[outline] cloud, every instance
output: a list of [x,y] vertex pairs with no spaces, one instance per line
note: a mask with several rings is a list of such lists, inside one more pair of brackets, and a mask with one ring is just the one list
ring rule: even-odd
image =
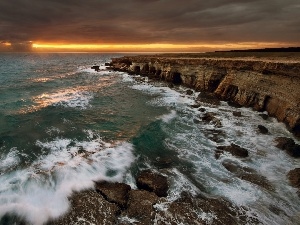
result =
[[[299,43],[300,38],[299,21],[300,4],[298,0],[218,0],[210,1],[188,0],[124,0],[120,1],[100,0],[92,0],[88,1],[80,0],[11,0],[0,2],[0,41],[8,41],[14,43],[23,43],[27,41],[90,43],[183,43],[222,42],[244,42],[249,41],[272,42],[284,42]],[[22,48],[31,45],[21,44]]]

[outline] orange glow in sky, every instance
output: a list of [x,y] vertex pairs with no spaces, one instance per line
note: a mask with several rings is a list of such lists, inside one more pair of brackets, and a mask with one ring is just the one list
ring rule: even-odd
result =
[[182,44],[75,44],[69,43],[71,44],[61,43],[63,44],[57,43],[36,43],[32,44],[33,50],[38,51],[99,51],[107,51],[111,52],[122,51],[179,51],[190,51],[213,50],[221,50],[238,49],[261,48],[279,46],[285,47],[287,45],[284,43],[272,43],[242,42],[244,43],[224,44],[188,44],[190,45]]

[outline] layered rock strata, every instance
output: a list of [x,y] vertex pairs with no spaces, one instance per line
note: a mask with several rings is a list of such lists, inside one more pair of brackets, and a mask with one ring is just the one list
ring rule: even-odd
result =
[[280,121],[284,122],[287,126],[296,136],[300,137],[300,62],[294,61],[275,61],[226,58],[228,59],[212,58],[178,58],[154,56],[132,56],[112,59],[111,66],[113,70],[125,71],[131,74],[138,74],[147,76],[151,78],[163,80],[177,84],[181,84],[192,88],[198,91],[205,91],[214,93],[222,100],[226,100],[242,106],[251,107],[259,111],[267,111],[270,116],[274,116]]

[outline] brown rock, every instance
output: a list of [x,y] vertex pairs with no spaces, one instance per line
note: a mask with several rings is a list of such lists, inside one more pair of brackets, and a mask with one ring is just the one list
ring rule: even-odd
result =
[[292,186],[299,188],[299,192],[300,190],[300,168],[296,168],[293,170],[289,171],[289,173],[287,175],[290,182]]
[[277,142],[276,147],[282,150],[286,150],[294,146],[295,144],[294,140],[290,138],[284,137],[277,137],[275,140],[276,144]]
[[138,188],[146,190],[153,192],[158,196],[161,197],[165,197],[167,196],[168,186],[167,178],[166,177],[156,173],[154,173],[149,170],[144,170],[146,171],[142,171],[137,178],[137,184]]
[[82,192],[76,193],[72,196],[70,200],[71,204],[71,207],[67,214],[64,215],[58,219],[50,222],[46,225],[59,225],[80,224],[91,224],[102,225],[104,220],[106,225],[115,225],[117,221],[117,215],[120,213],[119,208],[117,205],[106,201],[103,197],[96,192],[91,190]]
[[191,91],[190,89],[186,91],[187,96],[188,95],[192,95],[194,93],[192,89]]
[[130,190],[129,193],[128,205],[127,209],[123,214],[131,218],[134,218],[138,220],[143,224],[153,224],[154,212],[154,210],[153,205],[157,203],[159,199],[155,193],[146,191],[144,190]]
[[190,106],[193,108],[199,108],[200,106],[200,104],[195,104]]
[[255,170],[252,169],[247,167],[243,167],[239,165],[234,162],[230,161],[226,161],[221,164],[226,168],[226,169],[232,173],[236,174],[238,178],[249,182],[264,188],[268,190],[274,190],[273,186],[270,183],[267,179],[267,178],[261,175],[257,174]]
[[104,198],[108,201],[114,203],[116,203],[119,207],[124,208],[126,207],[128,198],[128,193],[131,189],[132,188],[128,185],[123,183],[117,183],[101,182],[97,182],[95,188],[96,186],[96,191],[103,195]]
[[216,117],[214,116],[217,114],[210,112],[208,112],[204,114],[202,118],[203,121],[214,124],[215,126],[220,128],[221,126],[222,128],[222,124],[220,120],[221,119],[219,119]]
[[276,147],[282,150],[286,150],[287,153],[291,156],[296,158],[300,157],[300,145],[296,144],[295,143],[293,139],[284,137],[279,137],[275,139],[276,144],[277,143]]
[[[158,212],[157,220],[157,224],[196,224],[200,225],[202,224],[225,225],[246,224],[246,221],[251,221],[251,224],[256,224],[260,223],[256,219],[247,217],[243,210],[237,207],[228,201],[224,199],[220,198],[210,198],[202,196],[201,197],[193,196],[187,193],[182,193],[182,197],[174,202],[170,203],[167,210]],[[199,217],[200,212],[201,213],[213,214],[214,216],[208,221]]]
[[237,117],[241,117],[242,116],[241,112],[237,111],[233,111],[233,116]]
[[229,145],[231,146],[218,146],[217,149],[220,150],[228,152],[235,156],[243,158],[248,157],[249,153],[248,155],[248,150],[241,147],[237,145],[233,144]]
[[263,118],[265,120],[266,120],[270,117],[268,115],[264,114],[259,114],[259,116]]
[[267,134],[269,132],[267,128],[262,125],[258,125],[258,131],[262,134]]
[[238,177],[241,179],[257,185],[271,191],[275,190],[274,189],[273,187],[267,179],[267,178],[261,175],[253,173],[243,173],[238,175]]
[[216,105],[216,106],[220,105],[220,101],[214,93],[205,92],[202,92],[198,95],[197,99],[198,101],[212,105]]

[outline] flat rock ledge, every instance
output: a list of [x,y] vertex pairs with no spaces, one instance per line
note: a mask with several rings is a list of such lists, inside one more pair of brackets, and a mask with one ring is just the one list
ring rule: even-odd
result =
[[[259,224],[258,218],[253,217],[249,217],[245,208],[236,206],[225,199],[216,196],[212,197],[204,196],[194,196],[186,192],[181,193],[181,197],[171,203],[164,197],[159,197],[156,193],[159,188],[163,186],[162,190],[163,196],[169,192],[165,185],[169,185],[166,177],[152,171],[147,170],[141,172],[137,177],[143,185],[146,183],[151,187],[151,191],[147,190],[132,190],[129,185],[122,183],[95,182],[95,189],[74,193],[70,198],[71,207],[67,213],[61,217],[55,220],[49,221],[47,225],[93,224],[100,225],[149,225],[153,224],[157,225],[172,224],[206,224],[227,225],[244,224],[248,223],[255,224]],[[199,215],[206,215],[205,217]]]

